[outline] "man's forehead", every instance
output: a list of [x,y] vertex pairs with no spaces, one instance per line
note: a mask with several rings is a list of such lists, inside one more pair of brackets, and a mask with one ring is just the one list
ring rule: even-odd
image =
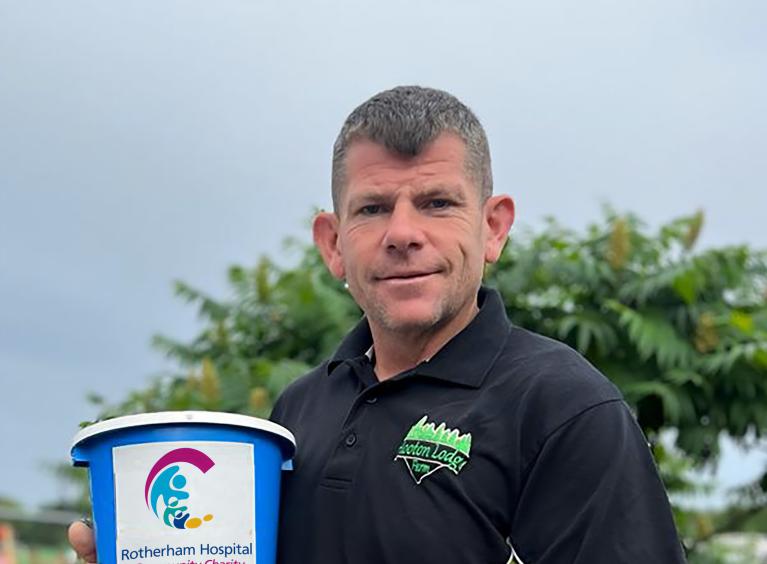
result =
[[387,161],[394,165],[395,163],[404,168],[415,166],[422,163],[437,160],[448,160],[463,164],[466,156],[466,146],[464,142],[457,134],[450,132],[443,132],[422,147],[417,155],[408,155],[397,152],[388,148],[383,144],[366,137],[360,137],[351,142],[346,152],[346,166],[347,170],[352,162],[359,165],[377,161]]
[[360,140],[350,147],[346,161],[346,174],[347,186],[363,185],[378,185],[395,184],[408,181],[419,183],[433,179],[466,177],[465,149],[462,141],[458,138],[440,137],[428,145],[416,156],[409,156],[396,153],[379,144],[369,140]]

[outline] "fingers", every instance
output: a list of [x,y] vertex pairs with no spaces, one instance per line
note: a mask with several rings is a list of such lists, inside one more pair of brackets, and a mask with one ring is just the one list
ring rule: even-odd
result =
[[68,538],[71,545],[79,557],[83,559],[86,563],[96,563],[97,561],[95,540],[93,530],[82,522],[78,521],[71,524],[68,530]]

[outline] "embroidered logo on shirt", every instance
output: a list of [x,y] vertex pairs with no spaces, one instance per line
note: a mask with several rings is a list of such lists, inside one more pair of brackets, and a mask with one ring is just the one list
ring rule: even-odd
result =
[[429,423],[425,414],[417,423],[412,426],[399,447],[394,460],[403,460],[416,484],[420,484],[423,479],[441,468],[446,468],[457,475],[463,469],[470,457],[471,441],[471,433],[461,434],[460,430],[447,428],[444,422],[437,426],[433,423]]

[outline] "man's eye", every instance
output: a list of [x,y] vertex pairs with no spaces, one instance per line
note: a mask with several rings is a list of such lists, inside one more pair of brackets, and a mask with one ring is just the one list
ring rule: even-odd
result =
[[446,208],[450,206],[450,201],[446,199],[436,198],[438,199],[433,199],[429,201],[428,206],[433,209],[442,209]]
[[381,205],[377,204],[372,204],[364,206],[360,209],[360,214],[365,215],[375,215],[381,212]]

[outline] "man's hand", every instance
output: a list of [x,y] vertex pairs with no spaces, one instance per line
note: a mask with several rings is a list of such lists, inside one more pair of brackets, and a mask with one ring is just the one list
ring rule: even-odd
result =
[[69,526],[68,533],[68,538],[71,545],[77,554],[79,558],[83,559],[86,563],[96,563],[97,561],[95,541],[93,531],[88,525],[81,521],[76,521]]

